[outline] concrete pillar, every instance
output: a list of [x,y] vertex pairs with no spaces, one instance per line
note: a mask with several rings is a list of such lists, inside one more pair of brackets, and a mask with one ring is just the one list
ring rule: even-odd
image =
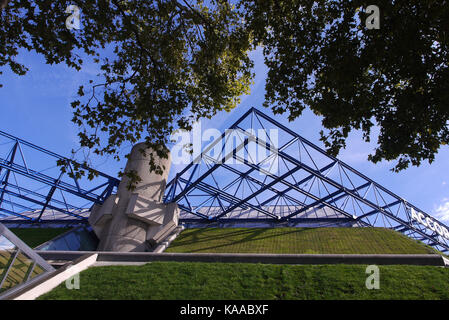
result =
[[[155,152],[154,155],[155,164],[165,168],[161,175],[149,171],[149,166],[150,156],[153,151],[147,148],[145,143],[139,143],[133,147],[125,168],[125,172],[135,171],[140,177],[143,180],[137,184],[135,190],[130,191],[126,188],[129,181],[128,177],[124,176],[118,188],[118,194],[125,196],[129,196],[133,193],[137,193],[145,198],[160,202],[162,201],[171,164],[171,156],[169,152],[167,159],[159,158]],[[142,149],[144,153],[141,152]]]
[[89,218],[89,222],[92,226],[100,240],[98,251],[138,252],[149,251],[175,229],[178,223],[179,210],[176,204],[166,204],[162,203],[164,193],[171,162],[170,154],[168,159],[161,159],[154,153],[156,163],[165,167],[161,175],[149,171],[149,163],[152,150],[147,148],[145,143],[139,143],[133,147],[124,172],[135,171],[142,180],[136,185],[136,190],[130,191],[127,187],[130,178],[124,176],[120,184],[116,195],[112,195],[101,205],[95,205]]

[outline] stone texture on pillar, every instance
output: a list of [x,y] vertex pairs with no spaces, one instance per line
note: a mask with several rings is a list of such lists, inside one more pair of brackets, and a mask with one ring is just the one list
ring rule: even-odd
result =
[[139,143],[133,147],[124,172],[135,171],[142,180],[137,185],[131,192],[127,187],[130,178],[124,176],[120,184],[116,195],[110,195],[102,205],[95,205],[92,209],[89,222],[100,240],[98,251],[140,252],[150,251],[157,243],[161,241],[178,226],[179,209],[176,203],[163,204],[162,202],[171,161],[170,154],[167,160],[155,156],[155,161],[159,161],[158,164],[165,167],[162,175],[149,171],[150,154],[154,151],[147,148],[145,143]]

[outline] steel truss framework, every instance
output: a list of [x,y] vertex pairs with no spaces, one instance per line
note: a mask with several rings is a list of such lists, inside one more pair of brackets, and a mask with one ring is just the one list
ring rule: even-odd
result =
[[[95,203],[102,203],[118,186],[120,180],[97,171],[98,175],[92,182],[85,177],[76,178],[74,171],[78,163],[45,149],[1,131],[0,132],[0,221],[18,220],[31,222],[62,221],[68,222],[87,219],[91,206]],[[58,159],[64,163],[63,170],[57,164]],[[80,169],[87,173],[90,169],[81,165]]]
[[[218,221],[243,221],[266,220],[278,222],[339,220],[362,226],[386,227],[402,233],[409,237],[423,242],[443,252],[447,252],[449,248],[448,240],[441,233],[441,228],[449,228],[426,213],[343,162],[337,159],[288,128],[256,109],[252,108],[218,138],[213,140],[199,155],[167,184],[166,202],[176,201],[181,208],[181,219],[210,222]],[[431,229],[416,221],[413,217],[418,212],[423,222],[429,219],[440,226],[437,233],[435,226]]]

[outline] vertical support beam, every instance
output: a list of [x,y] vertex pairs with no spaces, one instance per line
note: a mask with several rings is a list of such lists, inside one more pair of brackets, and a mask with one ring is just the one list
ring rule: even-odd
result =
[[[2,183],[3,183],[4,187],[2,188],[3,190],[1,194],[0,195],[0,207],[2,203],[4,198],[5,191],[8,185],[10,175],[11,171],[7,169],[5,170],[7,170],[5,178]],[[16,153],[19,143],[17,140],[12,149],[11,155],[9,160],[8,161],[10,167],[14,162],[15,157]]]
[[43,214],[47,208],[55,191],[57,187],[57,186],[61,180],[62,176],[63,176],[63,172],[61,172],[54,186],[52,186],[46,198],[44,206],[43,206],[39,215],[37,219],[35,219],[39,222],[40,221]]

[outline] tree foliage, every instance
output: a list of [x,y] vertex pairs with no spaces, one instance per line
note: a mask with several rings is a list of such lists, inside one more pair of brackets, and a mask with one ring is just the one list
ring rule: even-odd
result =
[[[16,61],[20,48],[31,50],[43,55],[49,64],[65,62],[68,66],[81,70],[83,63],[80,54],[91,55],[101,70],[101,81],[94,79],[79,88],[78,99],[72,102],[73,120],[80,128],[79,134],[81,145],[93,149],[98,155],[113,154],[118,158],[121,145],[126,142],[134,143],[143,139],[162,157],[166,157],[168,137],[175,128],[190,129],[193,122],[202,117],[211,117],[220,110],[232,110],[239,102],[239,97],[248,91],[252,76],[252,62],[248,56],[251,43],[237,13],[229,2],[213,1],[207,7],[199,0],[194,6],[187,1],[137,1],[109,0],[87,1],[78,4],[82,11],[80,30],[66,28],[67,8],[73,1],[40,0],[36,1],[14,0],[1,13],[0,42],[0,67],[7,65],[17,74],[22,75],[27,71],[26,66]],[[155,161],[151,161],[151,170],[160,171]]]
[[[396,170],[405,169],[409,164],[418,165],[425,159],[432,161],[440,146],[448,143],[449,97],[448,49],[449,7],[447,1],[376,1],[380,10],[380,29],[369,29],[364,25],[368,15],[365,10],[369,2],[337,0],[244,0],[238,1],[164,0],[148,1],[126,0],[101,0],[78,2],[81,12],[81,30],[68,30],[65,24],[68,14],[64,11],[74,1],[30,0],[10,0],[0,12],[0,68],[8,67],[17,74],[24,75],[28,67],[16,61],[21,49],[34,51],[44,56],[48,64],[63,63],[79,71],[83,66],[82,54],[91,56],[101,69],[100,81],[93,79],[79,88],[78,97],[72,104],[74,113],[73,120],[80,128],[80,145],[93,149],[95,153],[118,155],[121,145],[126,142],[134,143],[143,139],[162,156],[166,155],[169,134],[176,128],[190,129],[193,121],[203,117],[211,117],[221,110],[232,110],[239,102],[239,97],[248,92],[254,74],[248,52],[262,45],[268,71],[265,106],[270,107],[277,113],[287,112],[290,120],[296,119],[308,107],[323,118],[322,139],[331,154],[337,155],[350,131],[362,129],[364,140],[369,141],[373,126],[379,126],[380,130],[376,148],[370,158],[372,162],[397,159]],[[160,170],[153,162],[151,170]]]
[[271,1],[244,2],[246,15],[257,42],[263,45],[266,64],[269,69],[266,90],[266,106],[272,106],[275,112],[288,112],[291,121],[299,116],[305,107],[309,107],[317,114],[323,117],[322,123],[327,132],[321,131],[322,139],[331,154],[336,155],[344,145],[349,132],[354,129],[361,129],[365,140],[369,141],[372,127],[377,124],[380,128],[377,148],[369,158],[374,162],[397,159],[396,170],[405,169],[409,164],[418,165],[425,159],[432,161],[439,147],[449,142],[449,34],[449,3],[445,1],[375,1],[380,10],[380,29],[368,29],[365,22],[370,16],[363,10],[370,4],[359,1]]

